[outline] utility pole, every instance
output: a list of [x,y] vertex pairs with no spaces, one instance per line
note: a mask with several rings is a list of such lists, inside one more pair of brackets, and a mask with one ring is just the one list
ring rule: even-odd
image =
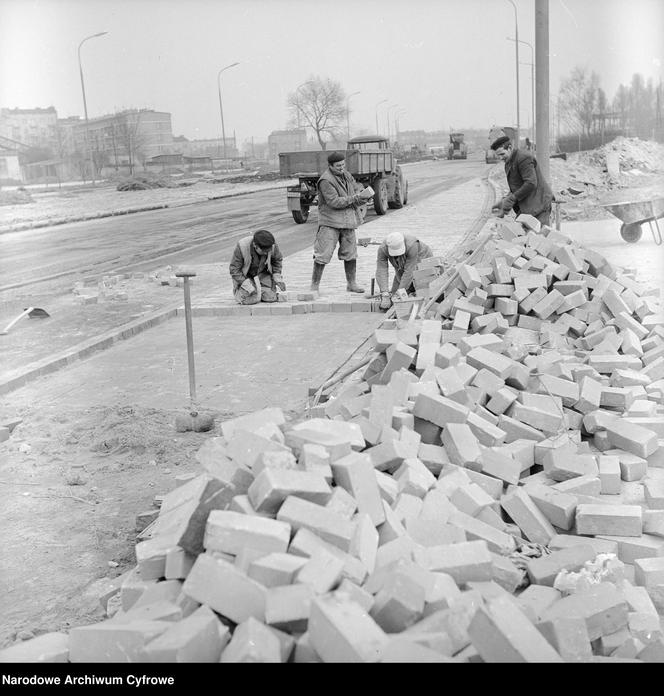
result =
[[536,141],[536,150],[539,155],[538,160],[538,166],[546,180],[550,182],[550,146],[549,95],[549,5],[548,0],[536,0],[535,39],[536,81],[536,120],[541,127],[537,128]]

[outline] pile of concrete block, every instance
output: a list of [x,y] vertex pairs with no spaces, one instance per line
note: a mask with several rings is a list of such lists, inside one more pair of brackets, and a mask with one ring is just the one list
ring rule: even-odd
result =
[[[497,223],[480,251],[430,282],[431,303],[423,317],[386,320],[374,334],[373,356],[362,372],[312,409],[307,420],[289,424],[278,407],[221,422],[221,435],[209,438],[196,455],[203,471],[162,497],[158,514],[144,517],[134,568],[105,587],[102,599],[108,618],[100,623],[38,637],[0,653],[0,659],[92,661],[333,662],[664,662],[664,330],[655,292],[562,233],[525,221]],[[447,283],[440,297],[435,288],[443,277]]]

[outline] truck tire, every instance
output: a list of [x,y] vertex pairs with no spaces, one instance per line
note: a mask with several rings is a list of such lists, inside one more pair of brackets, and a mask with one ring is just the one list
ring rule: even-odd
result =
[[405,181],[404,191],[403,198],[403,203],[405,206],[408,202],[408,181]]
[[374,184],[375,193],[373,198],[374,208],[377,215],[385,215],[388,209],[388,196],[387,187],[385,182],[382,178],[377,180]]
[[301,224],[306,223],[309,215],[309,207],[302,206],[301,211],[295,210],[292,211],[292,215],[294,220],[297,224]]
[[402,182],[400,178],[396,177],[395,185],[394,196],[393,200],[388,203],[388,207],[392,209],[398,209],[402,208],[404,204],[402,188]]

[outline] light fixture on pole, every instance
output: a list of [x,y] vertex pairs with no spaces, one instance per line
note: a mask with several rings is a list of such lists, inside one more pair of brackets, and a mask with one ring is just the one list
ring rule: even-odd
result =
[[93,187],[95,184],[95,165],[90,144],[89,124],[85,89],[81,58],[81,48],[84,42],[89,41],[87,40],[105,35],[109,32],[100,32],[86,37],[79,43],[78,50],[78,59],[84,110],[86,137],[86,144],[91,165],[92,181]]
[[356,91],[347,96],[346,103],[347,128],[347,139],[350,139],[350,117],[349,104],[351,97],[361,93],[360,91]]
[[376,135],[380,134],[379,133],[378,116],[378,106],[388,101],[388,99],[384,99],[382,100],[376,104],[375,109],[375,113],[376,131]]
[[[528,42],[520,39],[519,42],[528,46],[531,52],[531,63],[520,63],[526,65],[530,65],[531,69],[531,102],[532,124],[532,139],[534,144],[536,140],[535,97],[534,65],[534,50],[532,45]],[[506,37],[511,41],[516,41],[512,37]]]
[[222,131],[222,139],[223,153],[224,165],[226,168],[226,160],[227,158],[226,143],[224,121],[220,81],[221,73],[228,69],[240,65],[238,61],[219,70],[217,78],[219,103],[221,119]]
[[515,147],[518,148],[520,141],[520,106],[519,83],[519,46],[518,21],[517,9],[514,0],[508,0],[512,5],[514,10],[515,26],[515,59],[516,81],[516,124]]

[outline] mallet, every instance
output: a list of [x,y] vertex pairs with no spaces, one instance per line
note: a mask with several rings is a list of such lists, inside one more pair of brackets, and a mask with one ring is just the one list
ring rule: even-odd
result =
[[196,388],[192,321],[191,302],[189,278],[193,277],[197,274],[192,271],[180,271],[175,273],[176,277],[183,277],[185,318],[187,344],[190,399],[190,411],[187,415],[182,414],[176,415],[175,426],[178,432],[192,431],[197,432],[209,431],[213,425],[213,416],[205,415],[199,413],[196,406]]

